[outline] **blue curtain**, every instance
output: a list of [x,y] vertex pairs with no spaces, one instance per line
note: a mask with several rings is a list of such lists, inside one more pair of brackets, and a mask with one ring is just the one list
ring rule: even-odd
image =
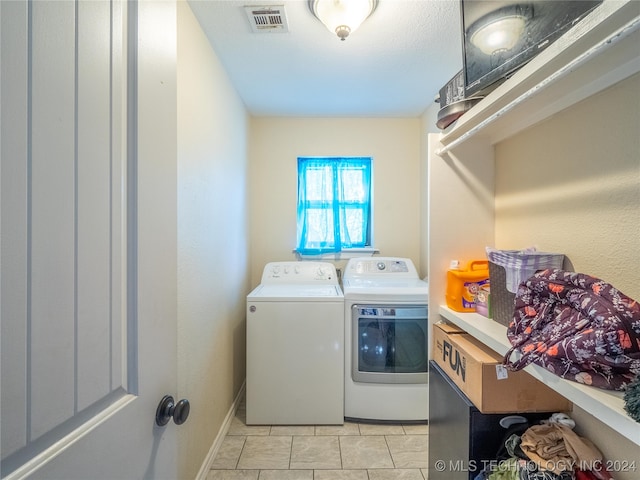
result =
[[298,253],[310,255],[339,252],[344,249],[366,247],[370,242],[369,226],[371,211],[370,199],[371,193],[371,157],[329,158],[316,158],[300,157],[298,161],[297,248]]

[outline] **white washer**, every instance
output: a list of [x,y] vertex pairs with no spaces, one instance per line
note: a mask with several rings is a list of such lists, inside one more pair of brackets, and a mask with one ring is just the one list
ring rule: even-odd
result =
[[345,302],[345,417],[349,419],[396,421],[428,421],[428,283],[420,279],[411,259],[390,257],[365,257],[349,259],[343,277],[343,287]]
[[344,424],[344,300],[334,265],[328,262],[269,262],[265,267],[260,285],[247,296],[247,349],[246,424],[292,425]]

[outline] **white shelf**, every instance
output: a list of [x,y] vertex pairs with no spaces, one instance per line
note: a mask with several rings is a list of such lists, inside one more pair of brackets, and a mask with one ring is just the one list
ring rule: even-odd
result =
[[640,71],[640,1],[626,1],[606,0],[597,9],[517,72],[441,134],[440,141],[444,147],[438,154],[440,155],[474,137],[481,137],[491,144],[495,144],[616,83]]
[[[524,369],[533,376],[606,424],[636,444],[640,446],[640,424],[634,421],[624,410],[623,393],[604,390],[565,380],[536,365],[530,365]],[[464,330],[503,356],[511,346],[506,335],[506,327],[495,321],[474,313],[458,313],[445,306],[440,306],[439,312],[442,317]]]

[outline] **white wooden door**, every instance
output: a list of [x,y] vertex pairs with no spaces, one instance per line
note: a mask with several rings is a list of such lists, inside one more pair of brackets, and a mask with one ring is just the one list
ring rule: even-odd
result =
[[109,0],[0,1],[1,46],[1,266],[1,445],[3,478],[94,479],[176,478],[176,425],[155,426],[156,407],[165,393],[176,396],[176,187],[175,2]]

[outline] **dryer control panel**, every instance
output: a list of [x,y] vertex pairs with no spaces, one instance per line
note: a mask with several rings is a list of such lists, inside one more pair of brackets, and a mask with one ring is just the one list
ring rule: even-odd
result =
[[332,263],[326,262],[300,261],[292,261],[288,262],[270,262],[264,267],[261,284],[325,284],[338,285],[338,279],[335,267]]
[[375,258],[365,257],[367,258],[356,258],[349,260],[345,270],[345,278],[356,278],[354,277],[365,278],[370,277],[379,278],[382,276],[392,276],[395,278],[418,278],[417,272],[413,263],[410,259],[385,257]]

